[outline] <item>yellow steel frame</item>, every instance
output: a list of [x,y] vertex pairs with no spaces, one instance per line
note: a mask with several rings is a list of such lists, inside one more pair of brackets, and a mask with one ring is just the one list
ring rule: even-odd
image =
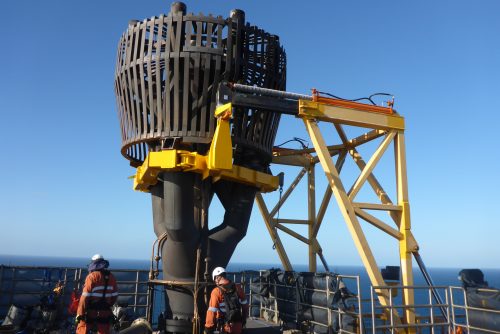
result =
[[[284,268],[292,271],[292,266],[278,232],[280,230],[305,243],[308,247],[309,271],[316,271],[317,267],[316,259],[318,255],[326,268],[326,262],[317,237],[332,195],[338,204],[356,247],[373,286],[386,286],[358,218],[362,219],[399,241],[399,251],[403,286],[413,286],[412,262],[412,253],[418,251],[418,245],[411,231],[404,140],[404,118],[398,115],[373,112],[361,109],[343,107],[315,101],[299,100],[299,110],[298,117],[302,119],[313,144],[314,148],[299,150],[281,150],[274,152],[273,163],[303,167],[300,172],[272,210],[269,211],[261,193],[257,194],[256,201]],[[278,178],[267,174],[232,164],[232,147],[229,122],[232,108],[230,103],[217,108],[214,116],[218,117],[216,132],[207,156],[193,152],[173,149],[149,153],[142,166],[138,167],[134,180],[134,190],[148,191],[149,187],[157,183],[158,174],[163,171],[179,171],[200,173],[205,178],[211,176],[214,182],[223,179],[255,186],[262,192],[269,192],[278,189]],[[274,219],[277,213],[301,180],[307,174],[308,184],[308,220],[286,219]],[[373,170],[392,142],[394,146],[394,155],[396,166],[397,204],[393,203],[374,175]],[[362,171],[350,189],[346,190],[339,174],[348,154]],[[318,210],[316,212],[316,203],[315,166],[319,162],[329,182]],[[318,121],[332,123],[341,140],[340,144],[327,146],[318,125]],[[364,183],[369,183],[381,203],[362,203],[354,201]],[[366,163],[358,151],[357,147],[381,137],[385,137],[370,159]],[[344,124],[371,129],[361,136],[349,140],[343,128]],[[396,228],[371,215],[364,210],[386,210],[395,223]],[[308,226],[307,236],[302,236],[284,224],[304,224]],[[404,305],[414,305],[413,289],[403,289]],[[410,306],[404,310],[404,321],[409,324],[415,323],[415,314]],[[378,297],[381,304],[385,306],[390,305],[387,293],[379,290]],[[338,155],[335,165],[331,158]],[[397,311],[393,310],[397,320]]]
[[[333,106],[325,103],[300,100],[298,117],[302,119],[313,144],[314,148],[299,150],[279,150],[274,152],[273,163],[301,167],[300,172],[273,209],[269,211],[262,195],[258,194],[256,201],[285,270],[294,270],[278,233],[278,229],[308,245],[309,263],[309,271],[317,271],[316,259],[318,255],[326,267],[320,244],[317,237],[332,195],[336,200],[366,270],[373,286],[386,286],[364,233],[358,217],[398,240],[403,286],[413,286],[412,262],[412,253],[418,251],[418,245],[411,231],[404,142],[404,118],[396,114],[386,114]],[[280,219],[273,218],[306,173],[308,177],[308,220]],[[372,172],[392,142],[394,146],[394,158],[396,166],[397,203],[393,203]],[[361,171],[353,185],[349,188],[345,187],[339,175],[345,160],[349,154]],[[329,183],[316,214],[314,166],[319,162]],[[318,126],[318,121],[332,123],[341,140],[340,144],[328,146]],[[381,203],[364,203],[356,202],[356,196],[365,183],[369,184]],[[358,151],[356,147],[382,137],[382,141],[367,163]],[[349,139],[344,130],[344,125],[366,128],[368,132],[355,138]],[[378,210],[387,211],[396,227],[394,227],[370,214],[364,210]],[[303,236],[289,228],[284,224],[306,224],[308,228],[308,236]],[[414,297],[412,289],[403,289],[404,305],[414,305]],[[407,324],[415,324],[414,310],[409,307],[404,309],[404,319]],[[389,306],[389,296],[384,292],[379,291],[378,297],[381,305]],[[333,155],[338,157],[335,164],[332,159]],[[396,316],[398,311],[393,311]]]
[[138,167],[134,179],[134,184],[133,188],[138,191],[149,192],[149,187],[156,184],[159,173],[164,171],[177,172],[175,171],[192,172],[202,174],[204,178],[211,176],[213,182],[223,179],[250,185],[254,186],[262,192],[268,192],[276,190],[279,186],[279,181],[277,177],[233,164],[230,170],[214,168],[208,168],[208,156],[202,155],[195,152],[180,150],[169,149],[158,152],[150,152],[142,165]]
[[262,192],[268,192],[276,190],[279,186],[279,178],[265,173],[260,172],[244,167],[233,165],[232,158],[232,145],[229,120],[232,114],[232,105],[229,103],[215,109],[215,116],[218,120],[216,130],[209,151],[207,155],[202,155],[195,152],[183,150],[169,149],[158,152],[149,152],[143,164],[138,167],[135,175],[133,188],[138,191],[149,192],[149,188],[157,183],[158,174],[165,171],[174,172],[178,171],[199,173],[205,178],[211,176],[213,183],[223,179],[241,183],[253,186],[257,188]]

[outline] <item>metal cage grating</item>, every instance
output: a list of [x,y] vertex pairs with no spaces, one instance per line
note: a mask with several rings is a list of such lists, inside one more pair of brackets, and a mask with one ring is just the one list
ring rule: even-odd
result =
[[[132,21],[119,41],[115,74],[115,87],[122,138],[122,154],[134,165],[141,165],[150,150],[158,151],[164,146],[163,140],[175,138],[186,144],[198,143],[209,144],[213,136],[216,122],[213,113],[215,109],[217,87],[222,80],[275,89],[284,90],[286,78],[286,55],[277,37],[244,22],[244,12],[234,10],[230,18],[188,14],[178,11],[141,21]],[[239,108],[234,110],[232,125],[233,143],[238,151],[251,154],[265,161],[270,161],[272,148],[279,122],[279,115],[248,108]]]

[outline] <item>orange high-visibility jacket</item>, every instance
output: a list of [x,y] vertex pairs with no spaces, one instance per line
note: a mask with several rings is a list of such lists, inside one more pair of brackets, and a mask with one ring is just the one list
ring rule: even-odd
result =
[[[84,316],[87,318],[87,322],[98,319],[103,319],[111,317],[111,306],[116,302],[118,295],[117,283],[115,277],[109,272],[107,272],[108,276],[106,291],[104,291],[106,283],[105,280],[105,273],[102,271],[95,271],[88,274],[86,278],[82,294],[78,305],[77,316]],[[106,309],[96,305],[102,301],[103,293],[105,302],[109,307]]]
[[[226,308],[224,300],[223,290],[225,286],[232,282],[224,278],[223,281],[216,287],[212,290],[208,309],[207,311],[205,327],[209,329],[215,328],[217,318],[218,319],[224,319]],[[240,285],[235,283],[237,293],[242,309],[242,313],[243,319],[246,319],[248,315],[248,303],[245,295]]]

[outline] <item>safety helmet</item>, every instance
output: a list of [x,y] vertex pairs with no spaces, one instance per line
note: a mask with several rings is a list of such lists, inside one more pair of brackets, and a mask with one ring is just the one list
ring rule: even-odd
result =
[[212,275],[212,279],[215,280],[215,277],[220,275],[227,272],[226,271],[223,267],[217,267],[213,270]]
[[102,260],[105,258],[100,254],[95,254],[91,259],[93,261]]

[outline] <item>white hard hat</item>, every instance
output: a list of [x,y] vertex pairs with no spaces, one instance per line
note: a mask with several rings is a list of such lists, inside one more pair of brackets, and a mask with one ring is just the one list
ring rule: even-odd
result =
[[100,254],[94,254],[96,255],[92,256],[91,260],[94,261],[101,260],[105,258]]
[[222,267],[217,267],[213,270],[212,275],[213,280],[215,280],[215,277],[220,275],[226,272],[226,270]]

